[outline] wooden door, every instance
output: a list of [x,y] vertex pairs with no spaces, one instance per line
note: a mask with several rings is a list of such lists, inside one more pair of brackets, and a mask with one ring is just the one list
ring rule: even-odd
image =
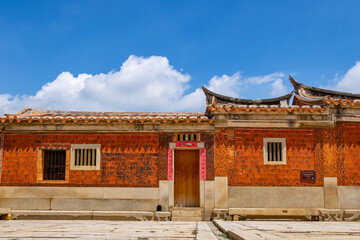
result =
[[174,203],[175,207],[200,207],[199,170],[199,150],[175,150],[174,159]]

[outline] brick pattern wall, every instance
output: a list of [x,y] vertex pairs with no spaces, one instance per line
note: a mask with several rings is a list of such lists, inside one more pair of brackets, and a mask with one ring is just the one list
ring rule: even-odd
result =
[[3,151],[3,136],[1,133],[0,138],[0,183],[1,181],[1,173],[2,167]]
[[215,132],[215,176],[227,176],[232,174],[230,174],[233,170],[234,172],[235,162],[234,164],[235,156],[235,130],[234,128],[230,129],[224,129],[226,128],[222,129],[217,129]]
[[209,181],[213,181],[214,179],[215,174],[214,173],[214,147],[215,149],[214,142],[214,133],[202,133],[200,138],[202,143],[203,142],[205,143],[206,151],[206,180]]
[[[229,186],[315,186],[320,184],[318,177],[316,183],[300,182],[300,170],[316,170],[314,148],[314,130],[310,129],[253,129],[234,128],[230,129],[219,129],[216,133],[215,168],[215,172],[216,176],[228,176]],[[264,165],[263,160],[263,138],[286,138],[287,154],[287,161],[286,165]]]
[[167,180],[168,174],[167,175],[168,167],[168,153],[169,143],[174,141],[173,140],[174,134],[170,133],[160,133],[159,136],[159,150],[158,169],[158,174],[159,180]]
[[[338,185],[351,186],[360,186],[360,124],[356,123],[338,123],[334,128],[294,129],[269,129],[231,128],[217,129],[215,137],[215,176],[228,176],[229,186],[323,186],[323,177],[338,177]],[[287,161],[286,165],[264,165],[263,160],[263,138],[286,138],[287,154]],[[316,170],[316,182],[313,183],[300,180],[300,170]]]
[[[105,186],[158,187],[158,177],[159,139],[158,135],[152,134],[143,134],[137,133],[135,134],[29,134],[5,135],[4,140],[4,150],[2,176],[1,185],[53,185],[80,186]],[[89,170],[82,171],[78,170],[70,170],[69,182],[65,184],[41,183],[37,181],[37,165],[39,148],[60,148],[70,150],[71,144],[101,144],[101,168],[99,171]]]
[[335,128],[316,129],[314,134],[315,142],[315,163],[317,167],[317,172],[320,184],[323,184],[323,177],[338,177],[338,184],[344,184],[345,176],[345,147],[344,142],[346,138],[344,135],[344,129],[343,124],[337,124]]
[[343,166],[344,172],[343,181],[340,182],[339,185],[356,186],[360,186],[360,124],[356,123],[347,123],[345,124],[341,124],[343,130],[344,140],[344,155],[343,159],[344,163],[344,168]]
[[[0,185],[5,185],[78,186],[106,186],[129,187],[158,187],[159,180],[167,180],[167,151],[169,147],[169,143],[173,141],[174,133],[130,133],[108,134],[56,134],[30,133],[28,134],[10,134],[4,136],[4,151],[3,162]],[[101,144],[101,166],[100,170],[69,170],[69,165],[67,168],[68,180],[62,182],[42,182],[39,177],[41,172],[41,149],[63,149],[68,150],[68,155],[72,144]],[[202,133],[201,138],[207,149],[207,180],[214,180],[214,133]]]

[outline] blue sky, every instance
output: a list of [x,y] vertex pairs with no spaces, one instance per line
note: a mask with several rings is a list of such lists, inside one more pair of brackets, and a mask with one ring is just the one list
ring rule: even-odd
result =
[[360,38],[360,1],[229,1],[87,1],[10,1],[0,0],[0,113],[18,111],[25,107],[79,110],[140,111],[203,111],[204,100],[199,90],[202,84],[224,94],[247,98],[268,98],[291,91],[291,87],[287,80],[287,74],[291,73],[298,81],[311,85],[355,92],[360,92],[360,50],[359,46]]

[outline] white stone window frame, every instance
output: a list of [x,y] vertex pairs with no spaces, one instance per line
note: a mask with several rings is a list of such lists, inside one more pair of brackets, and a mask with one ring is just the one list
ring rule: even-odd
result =
[[[70,170],[100,170],[100,164],[101,144],[71,144],[70,166]],[[96,166],[75,166],[75,150],[78,149],[96,149]]]
[[[264,138],[263,141],[263,156],[264,164],[267,165],[286,165],[287,160],[286,157],[286,138]],[[272,143],[273,142],[277,142],[281,143],[281,153],[282,161],[268,161],[268,143]]]

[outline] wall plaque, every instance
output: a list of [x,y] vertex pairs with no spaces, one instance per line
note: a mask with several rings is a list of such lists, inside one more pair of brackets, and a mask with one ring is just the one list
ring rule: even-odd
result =
[[175,148],[176,147],[186,147],[184,148],[188,147],[191,148],[196,148],[198,146],[197,143],[198,142],[176,142]]
[[314,181],[312,182],[316,181],[316,171],[314,170],[301,170],[300,175],[302,181]]

